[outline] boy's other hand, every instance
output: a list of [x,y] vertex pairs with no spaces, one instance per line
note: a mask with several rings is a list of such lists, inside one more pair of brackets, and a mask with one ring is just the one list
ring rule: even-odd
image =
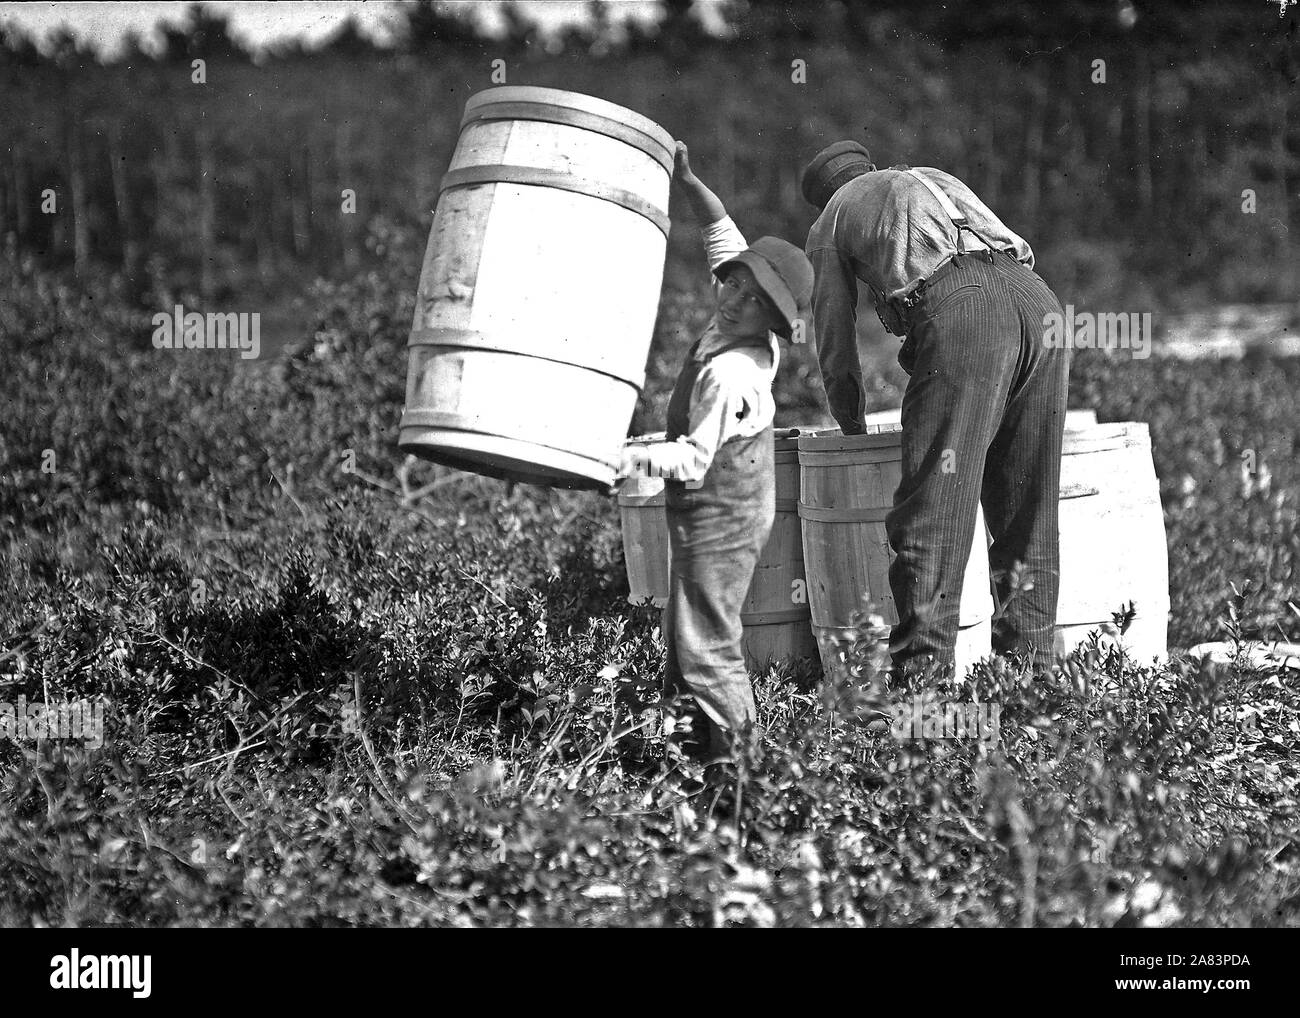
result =
[[643,464],[643,457],[636,446],[624,445],[620,452],[620,463],[616,472],[616,483],[619,484],[623,481],[637,474]]
[[620,455],[620,462],[616,470],[613,482],[606,492],[607,496],[614,496],[620,493],[624,485],[636,472],[638,465],[638,460],[631,448],[625,445],[622,449]]

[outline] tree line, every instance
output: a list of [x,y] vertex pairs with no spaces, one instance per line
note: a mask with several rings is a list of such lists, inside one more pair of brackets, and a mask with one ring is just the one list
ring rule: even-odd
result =
[[460,7],[425,2],[395,7],[396,43],[377,45],[351,20],[317,48],[294,41],[255,55],[240,46],[223,15],[196,4],[181,26],[163,26],[156,50],[134,37],[109,57],[68,30],[41,46],[11,28],[1,46],[0,236],[12,252],[85,274],[111,272],[139,295],[158,279],[178,279],[205,298],[359,268],[366,260],[367,227],[379,218],[418,230],[426,227],[467,96],[494,83],[539,84],[595,94],[644,112],[684,139],[746,230],[802,238],[812,215],[797,191],[798,168],[818,147],[841,136],[863,139],[881,164],[941,165],[964,179],[1013,227],[1030,239],[1055,283],[1097,294],[1125,293],[1157,304],[1184,292],[1224,299],[1280,299],[1297,294],[1294,237],[1300,229],[1300,138],[1295,111],[1298,13],[1280,18],[1268,5],[1122,0],[982,3],[978,0],[722,4],[722,30],[708,31],[688,0],[664,0],[657,24],[615,23],[606,4],[593,3],[586,21],[545,38],[520,6],[506,7],[504,30],[489,34]]

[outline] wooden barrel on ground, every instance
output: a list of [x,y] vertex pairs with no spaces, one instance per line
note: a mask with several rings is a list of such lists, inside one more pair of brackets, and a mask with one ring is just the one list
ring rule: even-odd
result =
[[[867,434],[847,436],[835,431],[800,436],[798,443],[801,472],[800,512],[813,629],[818,638],[824,669],[834,671],[839,644],[853,637],[852,618],[868,598],[889,627],[899,620],[887,573],[892,557],[884,525],[901,477],[901,425],[888,422],[869,425]],[[981,509],[975,521],[971,550],[960,593],[959,630],[955,648],[955,664],[959,674],[990,653],[992,604],[984,521]]]
[[[635,605],[643,604],[648,600],[661,609],[666,604],[670,583],[670,562],[671,556],[666,516],[666,501],[664,480],[657,477],[628,478],[622,485],[617,496],[629,589],[628,602]],[[663,440],[664,432],[625,440],[628,445],[644,445]]]
[[747,663],[752,670],[763,670],[772,662],[818,657],[817,643],[811,627],[811,615],[807,592],[801,527],[798,512],[800,481],[798,442],[800,428],[778,430],[775,439],[775,489],[776,509],[772,531],[757,564],[751,585],[742,608],[742,619],[745,628],[744,645]]
[[[798,444],[799,429],[779,429],[775,439],[776,512],[772,531],[756,566],[751,585],[742,606],[743,644],[748,667],[760,671],[772,662],[817,657],[817,645],[812,632],[798,508],[799,477]],[[670,553],[662,478],[634,478],[624,484],[618,497],[631,604],[642,604],[648,599],[661,608],[667,601],[670,579]]]
[[658,304],[666,247],[674,142],[664,130],[642,115],[591,96],[545,88],[506,86],[478,92],[467,103],[453,160],[443,180],[422,270],[409,346],[408,382],[398,447],[427,459],[487,475],[549,485],[600,489],[612,484],[620,450],[641,387]]
[[1133,656],[1144,661],[1166,658],[1169,608],[1167,544],[1158,481],[1154,470],[1148,426],[1144,423],[1126,422],[1103,424],[1066,434],[1062,457],[1059,524],[1061,571],[1057,619],[1057,651],[1067,653],[1100,627],[1108,625],[1122,604],[1133,601],[1137,613],[1122,643]]
[[670,581],[670,552],[666,513],[664,482],[661,478],[632,478],[624,483],[618,495],[626,568],[629,586],[628,602],[639,605],[649,600],[661,609],[666,603]]

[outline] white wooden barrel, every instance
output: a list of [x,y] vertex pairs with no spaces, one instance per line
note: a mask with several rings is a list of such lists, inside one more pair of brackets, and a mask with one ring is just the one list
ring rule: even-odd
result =
[[408,383],[398,447],[424,458],[484,474],[541,484],[606,489],[613,481],[620,449],[641,388],[658,305],[666,247],[674,142],[662,128],[638,113],[590,96],[544,88],[508,86],[478,92],[466,105],[457,147],[442,186],[423,265],[409,347]]
[[1061,571],[1057,618],[1057,651],[1067,653],[1094,631],[1107,624],[1123,603],[1134,602],[1137,614],[1122,643],[1138,660],[1166,659],[1169,607],[1167,544],[1158,481],[1154,468],[1148,426],[1144,423],[1125,422],[1099,425],[1065,435],[1061,471],[1059,532]]
[[[775,476],[776,512],[772,532],[759,558],[750,587],[742,605],[743,647],[749,668],[761,671],[774,662],[817,657],[818,650],[811,626],[798,507],[799,466],[798,459],[798,429],[779,429],[775,438]],[[663,479],[657,478],[634,478],[624,483],[618,495],[630,602],[638,605],[648,600],[663,608],[669,592],[671,556],[667,528]]]
[[[818,637],[824,669],[834,672],[839,644],[853,637],[852,618],[868,598],[889,627],[898,624],[898,614],[889,583],[888,570],[893,557],[885,530],[885,520],[901,477],[901,425],[890,422],[867,425],[867,434],[844,436],[837,430],[801,436],[798,443],[801,472],[800,513],[813,628]],[[990,587],[985,524],[982,509],[978,511],[962,587],[955,664],[959,675],[991,652],[992,595]]]
[[666,603],[670,587],[670,567],[671,555],[667,525],[664,483],[662,478],[632,478],[623,483],[618,496],[626,570],[629,587],[628,602],[637,605],[650,601],[661,609]]

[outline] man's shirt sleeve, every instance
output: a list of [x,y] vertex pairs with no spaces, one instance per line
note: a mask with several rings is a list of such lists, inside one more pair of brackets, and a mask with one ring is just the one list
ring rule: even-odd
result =
[[822,245],[807,252],[815,270],[815,283],[813,297],[813,335],[830,412],[846,435],[860,432],[865,411],[865,396],[856,335],[857,278],[850,263],[843,259],[835,247]]

